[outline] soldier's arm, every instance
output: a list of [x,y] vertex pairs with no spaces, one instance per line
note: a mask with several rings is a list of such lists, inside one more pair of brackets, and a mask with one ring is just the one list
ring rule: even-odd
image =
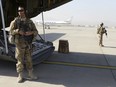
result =
[[34,36],[36,36],[38,33],[38,31],[34,23],[32,21],[32,27]]
[[15,20],[13,20],[10,24],[10,32],[9,30],[10,34],[14,35],[17,34],[18,34],[19,29],[15,29]]

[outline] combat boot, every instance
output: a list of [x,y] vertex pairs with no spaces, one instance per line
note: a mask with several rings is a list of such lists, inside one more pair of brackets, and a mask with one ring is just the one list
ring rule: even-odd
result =
[[33,70],[28,70],[29,75],[29,79],[32,80],[37,80],[39,78],[35,76],[34,77]]
[[100,44],[101,47],[104,47],[104,45]]
[[18,82],[19,83],[23,82],[23,79],[22,72],[18,73],[17,83]]

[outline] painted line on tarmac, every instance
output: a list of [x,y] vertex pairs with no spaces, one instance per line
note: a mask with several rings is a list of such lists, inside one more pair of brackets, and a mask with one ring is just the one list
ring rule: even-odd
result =
[[94,68],[105,69],[109,69],[116,70],[116,66],[112,66],[98,65],[88,64],[78,63],[64,62],[50,61],[45,61],[42,63],[47,64],[53,64],[62,65],[69,66],[82,67]]

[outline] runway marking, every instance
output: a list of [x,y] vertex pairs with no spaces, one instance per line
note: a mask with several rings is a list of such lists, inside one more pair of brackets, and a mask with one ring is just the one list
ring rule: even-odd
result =
[[42,63],[49,64],[54,64],[63,65],[70,66],[83,67],[94,68],[105,69],[109,69],[116,70],[116,66],[111,66],[99,65],[89,64],[75,63],[68,62],[64,62],[50,61],[45,61]]

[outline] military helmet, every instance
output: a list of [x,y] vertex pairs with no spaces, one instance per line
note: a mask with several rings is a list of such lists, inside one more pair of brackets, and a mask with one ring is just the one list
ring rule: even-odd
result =
[[101,23],[100,26],[103,26],[104,24],[105,23]]

